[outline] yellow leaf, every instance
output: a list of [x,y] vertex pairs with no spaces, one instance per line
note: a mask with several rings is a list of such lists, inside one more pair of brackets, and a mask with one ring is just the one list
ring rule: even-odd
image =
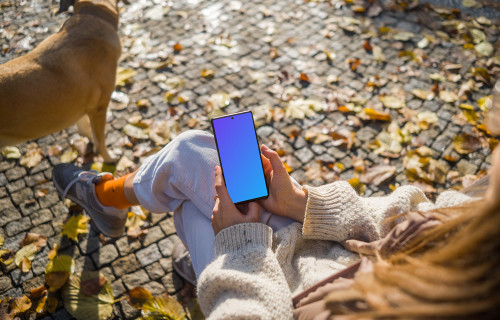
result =
[[[21,267],[27,268],[28,266],[26,262],[24,260],[24,264],[22,267],[21,264],[23,262],[24,258],[26,258],[30,261],[32,261],[38,251],[37,247],[35,243],[31,243],[23,247],[18,251],[16,253],[14,263],[15,261],[16,266],[23,268]],[[31,266],[30,264],[29,267]]]
[[294,170],[285,162],[283,162],[284,165],[287,172],[290,173]]
[[8,250],[0,249],[0,262],[5,265],[10,265],[14,260],[14,253],[12,250]]
[[11,310],[9,314],[9,315],[13,317],[30,309],[30,308],[32,304],[30,299],[26,296],[16,298],[10,305]]
[[137,287],[128,291],[127,296],[128,294],[128,300],[131,305],[137,308],[141,308],[143,303],[147,301],[148,300],[153,299],[152,295],[148,290],[141,287]]
[[49,251],[48,255],[48,259],[51,260],[53,260],[57,254],[60,247],[59,243],[56,243],[53,248]]
[[213,69],[202,69],[201,73],[201,77],[205,78],[209,78],[214,76],[215,74],[215,70]]
[[0,235],[0,245],[1,247],[4,243],[4,239],[2,235]]
[[454,92],[453,91],[441,90],[439,93],[439,98],[448,103],[453,103],[458,100],[458,95]]
[[303,119],[306,117],[310,117],[316,114],[316,112],[323,110],[323,104],[321,101],[312,99],[296,99],[298,100],[293,100],[289,102],[288,106],[286,108],[286,117],[290,117],[296,119]]
[[415,89],[411,91],[411,93],[420,99],[425,100],[431,100],[434,98],[434,94],[433,92],[420,89]]
[[21,156],[20,150],[17,147],[13,146],[7,146],[3,148],[1,152],[3,156],[7,159],[19,159]]
[[27,257],[23,257],[19,265],[19,267],[23,273],[28,273],[31,268],[31,259],[30,261]]
[[72,215],[66,222],[63,227],[63,229],[62,234],[75,241],[78,241],[78,235],[88,233],[87,226],[88,222],[91,219],[81,214],[77,214],[79,215]]
[[490,95],[479,99],[478,102],[479,109],[484,112],[487,112],[492,106],[493,101],[493,97],[494,96]]
[[360,179],[356,177],[349,179],[348,181],[351,186],[361,195],[364,194],[367,186],[360,182]]
[[366,108],[365,107],[364,112],[371,120],[390,121],[391,121],[391,117],[389,113],[382,112],[375,110],[372,108]]
[[175,299],[170,296],[166,295],[161,295],[163,296],[156,297],[145,302],[142,307],[144,316],[147,318],[150,317],[156,319],[161,319],[182,320],[186,319],[186,315],[184,311],[182,306]]
[[70,163],[74,161],[78,156],[78,151],[75,149],[71,147],[70,147],[61,155],[60,160],[63,163]]
[[207,101],[207,111],[210,112],[214,110],[222,109],[228,106],[229,105],[231,100],[228,94],[224,92],[217,92],[219,93],[212,94]]
[[122,67],[118,67],[117,70],[116,78],[115,83],[116,87],[124,86],[129,83],[131,82],[131,78],[135,76],[137,72],[131,69],[126,69]]
[[[93,319],[98,320],[108,319],[112,315],[113,311],[114,296],[112,287],[110,281],[103,277],[99,272],[93,271],[85,271],[80,275],[72,275],[69,279],[68,284],[64,287],[62,295],[65,309],[74,317],[79,320]],[[96,294],[89,295],[84,292],[82,287],[90,282],[98,283],[98,290],[100,286],[100,289]]]
[[47,265],[46,266],[45,273],[47,274],[53,272],[64,272],[73,273],[74,271],[74,261],[72,257],[68,255],[57,255],[56,257],[49,261]]

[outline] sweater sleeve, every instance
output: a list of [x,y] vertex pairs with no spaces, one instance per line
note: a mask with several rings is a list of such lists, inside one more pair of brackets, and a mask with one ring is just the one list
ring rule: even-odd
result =
[[363,198],[358,195],[348,182],[340,181],[318,187],[306,186],[308,197],[303,227],[303,236],[307,239],[329,240],[341,242],[345,240],[354,239],[366,241],[374,241],[385,236],[398,220],[391,223],[383,222],[386,218],[406,212],[417,209],[420,204],[427,203],[432,206],[422,191],[416,187],[412,186],[400,187],[388,196]]
[[271,249],[273,232],[271,228],[263,224],[257,223],[243,223],[224,229],[215,237],[215,260],[204,269],[200,276],[197,287],[200,306],[207,319],[292,319],[292,297],[285,278],[276,258]]

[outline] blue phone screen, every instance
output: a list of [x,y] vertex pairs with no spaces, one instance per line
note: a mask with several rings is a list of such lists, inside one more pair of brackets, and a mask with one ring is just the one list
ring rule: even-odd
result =
[[250,111],[245,113],[236,114],[225,117],[213,119],[212,121],[220,159],[222,170],[229,195],[233,203],[237,203],[268,196],[268,192],[262,165],[252,114]]

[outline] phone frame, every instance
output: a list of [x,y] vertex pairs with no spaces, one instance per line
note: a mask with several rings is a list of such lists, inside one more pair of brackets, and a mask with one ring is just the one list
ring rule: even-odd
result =
[[224,181],[226,182],[224,174],[224,170],[220,156],[219,148],[217,140],[216,133],[213,121],[218,119],[230,117],[247,113],[250,113],[252,118],[252,123],[256,139],[258,152],[260,156],[260,160],[261,164],[262,172],[264,176],[264,181],[266,186],[267,194],[266,196],[251,199],[234,203],[236,205],[243,204],[258,200],[265,199],[269,198],[269,188],[267,180],[265,174],[261,151],[260,150],[260,145],[257,134],[254,120],[252,110],[247,110],[249,111],[244,111],[230,114],[222,116],[212,118],[211,123],[218,156],[221,169]]

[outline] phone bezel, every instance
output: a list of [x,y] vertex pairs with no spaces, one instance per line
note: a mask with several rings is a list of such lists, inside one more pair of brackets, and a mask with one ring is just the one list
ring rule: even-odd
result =
[[224,170],[220,156],[219,148],[215,129],[214,124],[214,120],[223,118],[232,117],[246,113],[250,113],[252,118],[252,124],[254,131],[255,136],[257,143],[257,147],[260,158],[262,172],[264,176],[264,180],[266,187],[267,195],[262,197],[241,201],[233,204],[238,205],[243,204],[258,200],[265,199],[269,198],[269,188],[267,180],[265,175],[264,166],[262,161],[262,157],[260,149],[260,145],[257,134],[254,120],[252,110],[247,110],[249,111],[244,111],[230,114],[222,116],[212,118],[211,121],[212,129],[213,133],[220,165],[224,181],[226,183],[224,172]]

